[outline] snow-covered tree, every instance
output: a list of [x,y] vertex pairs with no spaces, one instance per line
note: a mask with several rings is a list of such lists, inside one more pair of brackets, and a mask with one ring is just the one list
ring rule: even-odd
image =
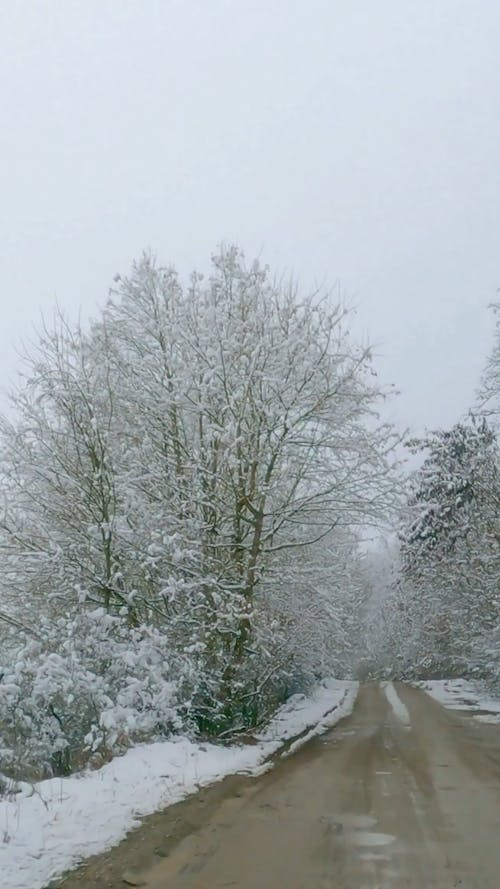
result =
[[[171,706],[189,724],[211,731],[228,731],[256,721],[289,689],[328,669],[352,671],[356,605],[362,593],[356,530],[384,519],[396,500],[392,467],[393,429],[378,420],[378,405],[384,397],[372,369],[370,350],[353,342],[348,331],[349,313],[326,294],[302,297],[293,284],[275,280],[257,262],[247,266],[241,251],[230,246],[215,254],[209,278],[194,274],[184,287],[175,272],[145,255],[125,278],[118,277],[103,314],[82,331],[59,317],[28,357],[25,383],[15,395],[15,418],[2,424],[3,505],[0,544],[5,570],[0,585],[0,609],[23,639],[18,663],[32,665],[21,671],[8,707],[28,701],[23,725],[36,720],[30,708],[32,680],[52,657],[59,658],[41,698],[54,728],[74,724],[73,700],[89,715],[77,739],[72,728],[68,747],[84,749],[86,738],[125,739],[169,729]],[[129,724],[115,665],[122,662],[126,637],[131,653],[123,673],[127,683],[146,683]],[[74,676],[100,676],[91,704],[83,702],[80,678],[62,692],[54,676],[67,672],[68,660],[75,665]],[[159,708],[152,673],[158,651],[168,652],[158,675],[169,688],[168,703]],[[123,730],[110,730],[110,711],[122,714]],[[102,628],[87,640],[81,628],[90,620]],[[150,720],[136,716],[140,709],[158,714]],[[38,632],[30,635],[33,614]],[[57,707],[49,697],[53,686]]]
[[487,360],[482,377],[477,400],[477,409],[479,413],[488,417],[490,423],[496,427],[500,426],[500,302],[496,302],[491,307],[494,315],[495,323],[493,348]]
[[498,582],[500,574],[499,547],[499,521],[500,483],[497,440],[494,433],[484,418],[479,420],[472,418],[469,423],[458,423],[450,431],[438,431],[413,445],[425,450],[427,456],[413,479],[409,507],[411,517],[401,535],[401,587],[398,593],[399,609],[407,622],[414,671],[425,667],[434,671],[459,671],[494,672],[497,668],[483,646],[498,625],[500,604]]

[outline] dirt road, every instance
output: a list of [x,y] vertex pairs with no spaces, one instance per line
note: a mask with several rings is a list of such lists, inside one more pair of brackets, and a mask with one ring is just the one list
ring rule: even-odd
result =
[[[352,715],[333,730],[258,779],[244,780],[208,791],[201,800],[191,799],[176,808],[176,824],[198,812],[190,830],[182,829],[158,855],[139,863],[137,883],[151,889],[402,889],[500,889],[500,729],[445,710],[421,691],[405,685],[363,685]],[[97,871],[98,861],[77,878],[69,878],[64,887],[124,887],[114,865]],[[111,864],[126,846],[127,842],[109,855]]]

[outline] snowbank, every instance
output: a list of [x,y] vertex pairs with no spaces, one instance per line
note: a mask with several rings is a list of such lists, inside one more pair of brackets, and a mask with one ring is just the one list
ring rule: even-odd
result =
[[410,728],[410,716],[407,708],[400,698],[392,682],[382,682],[381,685],[384,691],[386,697],[394,713],[403,726]]
[[330,727],[352,711],[357,692],[357,683],[326,680],[315,687],[309,696],[295,695],[277,712],[266,729],[258,735],[256,745],[224,747],[211,744],[195,744],[184,738],[138,746],[100,769],[67,778],[45,780],[32,787],[24,785],[14,799],[0,800],[0,871],[5,889],[41,889],[63,872],[85,858],[105,851],[117,843],[147,815],[182,799],[203,786],[235,773],[257,774],[269,766],[267,759],[279,751],[284,742],[295,740],[287,752]]
[[476,719],[489,723],[500,724],[500,700],[493,698],[479,682],[471,680],[455,679],[451,680],[437,680],[415,683],[445,707],[456,710],[467,711],[473,714]]
[[279,740],[279,747],[284,742],[290,742],[282,754],[285,756],[290,755],[313,738],[320,735],[336,724],[339,720],[352,712],[359,686],[358,682],[343,682],[330,679],[318,684],[309,696],[297,695],[292,697],[279,709],[266,730],[255,737],[262,743]]

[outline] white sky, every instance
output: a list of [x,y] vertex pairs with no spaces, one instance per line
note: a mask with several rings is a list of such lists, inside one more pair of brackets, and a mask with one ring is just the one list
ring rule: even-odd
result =
[[6,384],[16,367],[15,344],[56,301],[73,313],[80,304],[89,311],[105,299],[114,273],[125,272],[144,247],[151,247],[163,262],[174,261],[182,271],[202,266],[219,240],[237,241],[251,258],[256,252],[278,270],[293,270],[303,282],[339,280],[344,293],[358,304],[358,331],[380,344],[382,378],[403,390],[395,414],[401,423],[416,427],[452,424],[469,405],[491,340],[490,304],[500,283],[500,2],[494,0],[168,0],[0,0],[0,248],[1,276],[0,383]]

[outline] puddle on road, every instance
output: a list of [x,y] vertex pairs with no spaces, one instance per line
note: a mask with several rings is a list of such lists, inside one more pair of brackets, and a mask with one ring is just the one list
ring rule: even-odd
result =
[[[377,830],[373,830],[377,823],[377,819],[372,815],[366,815],[350,813],[339,815],[325,815],[321,820],[327,824],[327,830],[341,834],[350,846],[357,846],[360,850],[375,849],[390,845],[396,839],[391,833],[383,833]],[[369,851],[363,854],[370,855]],[[374,851],[373,855],[378,855]]]
[[364,849],[382,847],[387,846],[394,842],[395,836],[372,829],[377,825],[377,819],[373,816],[361,814],[343,814],[339,815],[325,816],[321,819],[328,825],[329,830],[343,835],[347,843]]
[[386,862],[390,860],[388,856],[380,852],[360,852],[358,856],[360,860],[370,862],[378,862],[382,861]]
[[379,832],[371,831],[357,831],[349,836],[349,840],[356,845],[368,847],[377,847],[389,845],[395,841],[395,836]]

